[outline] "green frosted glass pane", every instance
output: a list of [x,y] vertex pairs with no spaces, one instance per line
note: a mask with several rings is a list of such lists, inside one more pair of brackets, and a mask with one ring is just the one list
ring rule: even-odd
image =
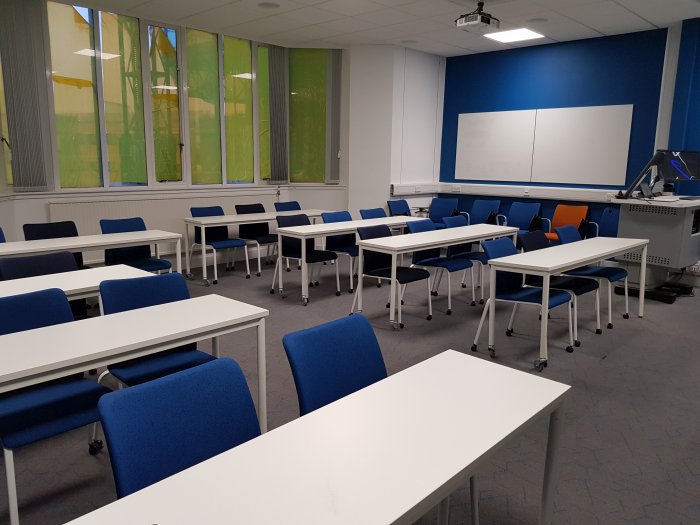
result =
[[[8,126],[6,112],[6,104],[3,78],[2,71],[2,64],[0,60],[0,136],[9,142]],[[13,183],[11,164],[11,152],[5,141],[1,141],[0,148],[2,148],[2,157],[4,161],[6,180],[8,185],[12,185]]]
[[147,185],[148,181],[146,166],[143,102],[143,87],[141,69],[139,28],[138,20],[132,17],[100,12],[100,31],[102,43],[102,60],[105,119],[108,149],[110,186],[136,186]]
[[289,86],[290,90],[289,115],[290,143],[290,182],[324,182],[326,162],[326,107],[328,54],[326,49],[290,49],[289,54]]
[[177,62],[177,38],[175,29],[148,25],[149,45],[149,57],[152,87],[151,92],[155,170],[156,182],[182,181],[181,162],[179,108],[178,71]]
[[226,145],[226,171],[228,183],[254,183],[253,122],[252,67],[251,47],[249,41],[226,36],[224,40],[225,111]]
[[186,36],[189,126],[189,132],[192,184],[218,184],[222,183],[221,166],[221,149],[218,50],[218,40],[215,34],[191,29],[187,29]]
[[102,184],[95,70],[95,56],[91,15],[87,9],[51,2],[47,3],[50,42],[57,150],[61,188],[98,187]]
[[258,104],[259,138],[259,153],[260,175],[261,180],[269,180],[271,172],[270,157],[270,106],[269,83],[269,52],[268,47],[258,47],[257,68]]

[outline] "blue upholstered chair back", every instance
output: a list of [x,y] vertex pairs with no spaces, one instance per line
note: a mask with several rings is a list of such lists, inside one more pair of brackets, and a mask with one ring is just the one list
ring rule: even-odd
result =
[[73,315],[64,291],[57,289],[48,289],[40,291],[0,298],[0,335],[2,335],[44,327],[73,321]]
[[528,230],[533,218],[540,213],[540,203],[528,202],[530,203],[517,202],[513,202],[507,217],[507,222],[508,226],[519,228],[521,230]]
[[598,221],[598,226],[599,228],[598,235],[602,237],[615,237],[617,232],[618,217],[615,211],[612,207],[605,207],[602,212],[601,216]]
[[436,223],[442,223],[444,217],[450,216],[458,207],[458,198],[433,198],[430,205],[429,212],[429,219]]
[[283,345],[290,363],[297,390],[301,415],[306,414],[383,379],[387,377],[387,372],[378,342],[370,324],[362,315],[354,314],[318,326],[285,335],[283,339]]
[[460,214],[460,215],[445,217],[443,221],[446,227],[449,228],[460,227],[469,225],[466,216]]
[[[297,258],[301,258],[301,240],[289,237],[282,236],[282,250],[281,255],[285,257]],[[276,220],[279,228],[286,227],[291,227],[309,225],[310,221],[307,215],[303,214],[299,214],[295,215],[278,216]],[[311,252],[314,248],[314,239],[307,239],[306,246],[307,253]]]
[[[136,260],[147,259],[151,257],[150,245],[109,249],[105,250],[105,264],[110,265],[126,263]],[[100,219],[100,226],[103,234],[130,232],[141,231],[146,231],[146,227],[142,218],[139,217],[120,219]]]
[[[466,216],[460,214],[455,216],[446,217],[442,220],[447,228],[450,228],[467,226],[468,222]],[[448,247],[447,252],[448,257],[471,252],[473,250],[472,243],[466,243]]]
[[5,243],[6,241],[6,239],[3,231],[1,227],[0,230],[0,243]]
[[[58,222],[24,224],[23,227],[24,236],[26,240],[39,240],[57,238],[75,237],[79,235],[76,225],[73,221],[60,221]],[[83,256],[81,252],[72,253],[80,270],[84,267]]]
[[[326,237],[326,249],[331,251],[340,248],[345,248],[353,246],[356,244],[356,237],[354,233],[349,234],[334,235]],[[339,211],[335,212],[325,212],[321,214],[324,223],[331,223],[351,221],[352,217],[349,211]]]
[[[369,273],[373,271],[391,267],[391,255],[367,250],[363,250],[363,269],[365,273]],[[377,225],[379,226],[361,227],[357,229],[358,235],[362,241],[374,238],[378,238],[391,236],[391,232],[388,226],[384,225]]]
[[188,299],[190,295],[184,277],[178,273],[165,274],[129,279],[106,280],[100,283],[100,294],[102,301],[103,311],[105,315]]
[[480,224],[485,223],[490,214],[493,213],[498,214],[501,202],[500,200],[485,200],[482,199],[474,201],[470,214],[470,220],[471,224]]
[[[483,248],[489,259],[493,259],[516,254],[517,250],[515,246],[510,238],[503,237],[494,240],[486,241],[482,243]],[[522,288],[523,280],[522,274],[512,272],[500,271],[496,271],[496,293],[508,293]]]
[[524,251],[527,252],[541,249],[549,247],[550,243],[545,234],[542,230],[538,230],[520,234],[518,235]]
[[288,211],[294,211],[301,210],[301,207],[298,201],[289,201],[285,202],[278,202],[274,203],[275,210],[279,212]]
[[32,256],[5,258],[0,259],[0,280],[8,280],[79,270],[74,257],[70,252],[57,252]]
[[118,497],[123,497],[261,435],[252,398],[244,376],[238,364],[231,359],[222,358],[139,385],[105,395],[100,400],[98,406],[108,445]]
[[[270,234],[269,226],[269,222],[260,222],[262,223],[246,224],[239,224],[239,237],[246,239],[252,239]],[[240,215],[258,213],[265,213],[265,209],[263,203],[255,203],[253,204],[239,204],[235,205],[236,214]]]
[[396,200],[388,200],[387,203],[390,215],[393,216],[412,216],[411,211],[408,202],[404,199],[398,199]]
[[374,208],[370,209],[363,209],[359,210],[362,219],[370,219],[387,217],[385,210],[382,208]]
[[575,242],[583,240],[578,230],[575,226],[571,225],[567,225],[559,227],[554,228],[559,237],[560,242],[563,244]]
[[[210,206],[208,207],[191,207],[190,209],[192,217],[200,217],[225,216],[224,209],[220,206]],[[217,226],[206,229],[206,235],[205,240],[211,242],[225,240],[229,239],[228,226]],[[195,244],[201,244],[201,232],[200,228],[195,228]]]
[[[409,222],[406,225],[410,234],[436,230],[435,224],[431,220],[428,219],[419,221]],[[440,255],[440,248],[435,248],[433,249],[422,250],[413,253],[412,258],[412,263],[417,264],[428,259],[438,258]]]

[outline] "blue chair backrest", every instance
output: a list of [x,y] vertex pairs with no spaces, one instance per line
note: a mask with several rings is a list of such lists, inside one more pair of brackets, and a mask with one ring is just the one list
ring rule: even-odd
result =
[[[281,255],[285,257],[301,258],[301,240],[289,237],[282,236],[282,250]],[[276,217],[278,228],[287,227],[291,227],[309,225],[310,221],[307,215],[303,214],[298,214],[294,215],[280,216]],[[314,250],[314,239],[307,239],[306,246],[307,254]]]
[[301,210],[301,207],[298,201],[289,201],[285,202],[275,202],[274,204],[275,210],[279,212],[288,211],[294,211]]
[[[406,224],[408,230],[410,234],[436,230],[435,223],[428,219],[410,222]],[[434,248],[432,249],[422,250],[414,252],[412,256],[412,264],[418,264],[429,259],[438,258],[440,255],[440,248]]]
[[[220,206],[209,206],[207,207],[191,207],[190,209],[192,217],[200,217],[225,216],[224,209]],[[217,226],[215,227],[207,228],[205,237],[206,241],[219,241],[229,239],[228,226]],[[201,244],[201,230],[197,226],[195,229],[195,244]]]
[[57,252],[32,256],[5,258],[0,259],[0,280],[8,280],[79,270],[74,257],[70,252]]
[[542,229],[530,232],[518,234],[518,236],[524,251],[527,252],[541,249],[549,247],[550,243]]
[[[363,267],[365,274],[377,270],[391,267],[391,255],[368,250],[363,250]],[[374,238],[378,238],[391,236],[391,232],[388,226],[384,225],[376,225],[378,226],[361,227],[356,230],[361,240],[366,240]]]
[[470,214],[470,218],[471,224],[480,224],[485,223],[490,214],[493,213],[498,214],[500,207],[501,200],[474,200]]
[[[605,207],[602,212],[601,216],[598,221],[599,230],[598,235],[602,237],[616,237],[618,220],[617,215],[612,207]],[[592,234],[595,229],[590,228]]]
[[[353,246],[356,244],[356,237],[354,233],[349,234],[335,235],[326,237],[326,250],[333,250],[339,248],[345,248]],[[324,223],[331,223],[351,221],[352,217],[349,211],[339,211],[335,212],[323,212],[321,215]]]
[[290,363],[298,394],[301,416],[381,380],[387,377],[387,372],[378,342],[370,323],[362,315],[354,314],[318,326],[285,335],[283,339],[283,345]]
[[1,227],[0,230],[0,243],[5,243],[6,241],[6,239],[3,231]]
[[373,208],[371,209],[363,209],[359,210],[362,219],[367,219],[380,218],[387,217],[385,210],[382,208]]
[[[489,259],[499,258],[511,255],[517,254],[517,249],[510,238],[503,237],[496,239],[483,242],[482,246]],[[522,274],[512,272],[500,271],[496,271],[496,293],[512,292],[521,289],[523,285],[523,278]]]
[[458,209],[458,198],[433,198],[430,205],[429,212],[429,219],[437,223],[443,223],[443,218],[446,217],[451,216],[454,211]]
[[556,227],[555,230],[559,237],[561,244],[576,242],[583,240],[578,230],[575,226],[571,225],[565,225],[567,226]]
[[[26,240],[39,240],[57,238],[75,237],[79,235],[76,225],[73,221],[60,221],[58,222],[24,224],[23,227],[24,236]],[[73,254],[79,269],[84,267],[82,252],[75,252]]]
[[121,498],[254,438],[261,434],[252,398],[243,373],[236,362],[227,358],[222,358],[133,387],[104,395],[100,400],[98,406],[108,446],[118,497]]
[[522,230],[528,230],[533,218],[540,213],[541,204],[532,202],[531,203],[513,202],[507,217],[507,224],[512,227],[516,227]]
[[[270,234],[269,226],[269,222],[260,222],[262,223],[244,224],[239,224],[239,237],[248,239],[252,239]],[[235,210],[238,215],[257,213],[265,213],[265,209],[263,203],[255,203],[253,204],[239,204],[235,205]]]
[[44,327],[73,321],[74,317],[64,292],[55,288],[0,298],[0,335],[2,335]]
[[675,194],[680,195],[685,195],[696,196],[700,195],[700,183],[696,180],[691,181],[677,181],[675,184]]
[[388,200],[387,203],[390,215],[393,216],[411,216],[411,211],[408,202],[404,199],[398,199],[396,200]]
[[184,278],[179,272],[145,277],[126,279],[107,280],[100,283],[100,295],[102,300],[103,314],[105,315],[188,299],[190,295]]
[[[150,245],[110,249],[105,250],[105,264],[108,265],[126,263],[130,261],[147,259],[151,257]],[[142,218],[138,217],[133,218],[119,219],[103,219],[99,220],[102,233],[106,234],[141,231],[145,231],[146,227]]]
[[[454,216],[446,217],[442,220],[447,228],[462,227],[468,225],[468,221],[465,215],[456,215]],[[448,257],[471,252],[473,251],[472,243],[466,243],[448,247],[447,252]]]

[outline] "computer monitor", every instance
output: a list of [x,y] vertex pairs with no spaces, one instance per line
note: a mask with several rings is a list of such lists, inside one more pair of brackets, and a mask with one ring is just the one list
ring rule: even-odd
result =
[[663,153],[663,158],[657,166],[657,176],[666,182],[685,181],[696,181],[700,182],[700,152],[696,151],[685,151],[657,150]]

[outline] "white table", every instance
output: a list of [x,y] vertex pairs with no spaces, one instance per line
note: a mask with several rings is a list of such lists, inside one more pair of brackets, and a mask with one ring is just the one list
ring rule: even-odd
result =
[[155,256],[159,257],[158,243],[176,242],[176,269],[181,274],[181,234],[157,230],[148,230],[143,231],[105,234],[90,235],[60,238],[0,243],[0,257],[33,255],[65,251],[86,251],[97,249],[119,248],[155,244]]
[[558,245],[543,249],[490,260],[490,299],[488,344],[489,352],[493,354],[494,350],[496,271],[501,270],[525,274],[543,276],[540,339],[540,357],[535,362],[535,367],[541,370],[547,364],[547,334],[548,308],[551,276],[582,266],[594,263],[629,252],[641,251],[640,262],[641,266],[638,316],[643,318],[644,310],[644,295],[648,239],[636,239],[601,237],[596,237],[576,242]]
[[[390,314],[390,321],[396,328],[395,313],[398,289],[396,285],[396,273],[398,257],[401,254],[427,249],[444,247],[508,236],[517,237],[518,228],[486,224],[479,224],[466,226],[388,237],[367,240],[358,242],[359,250],[359,257],[358,273],[360,281],[362,281],[364,249],[391,255],[392,260],[391,273]],[[357,299],[358,311],[362,311],[362,282],[357,286]]]
[[278,265],[279,291],[280,295],[284,294],[283,286],[282,251],[282,236],[301,239],[302,293],[302,302],[305,306],[309,300],[308,283],[308,266],[306,262],[306,240],[325,237],[332,235],[354,233],[361,227],[385,225],[391,228],[405,226],[409,222],[421,221],[425,218],[408,216],[387,217],[308,225],[282,228],[278,228]]
[[191,278],[192,276],[191,271],[189,226],[191,225],[194,229],[199,228],[201,233],[201,254],[203,273],[203,280],[206,285],[210,284],[207,278],[206,251],[206,228],[218,226],[231,226],[245,224],[250,224],[275,221],[278,216],[286,216],[304,214],[313,219],[321,216],[327,210],[315,209],[308,209],[283,212],[271,212],[203,217],[188,217],[184,219],[185,225],[186,263],[186,277]]
[[4,297],[53,288],[57,288],[63,290],[69,300],[79,299],[98,296],[100,282],[107,280],[135,278],[153,276],[152,273],[125,265],[114,265],[31,277],[4,281],[0,281],[0,297]]
[[210,295],[170,303],[0,336],[2,355],[0,362],[0,394],[84,371],[152,354],[212,337],[213,354],[218,356],[218,336],[253,327],[257,327],[258,393],[258,414],[262,431],[267,429],[265,319],[269,314],[268,310],[217,295]]
[[[449,350],[213,458],[75,520],[72,525],[114,525],[128,523],[180,525],[203,524],[377,525],[413,523],[438,503],[445,510],[448,496],[484,467],[483,462],[515,438],[532,423],[549,414],[549,434],[545,464],[540,523],[549,525],[555,482],[553,470],[560,426],[559,408],[571,387]],[[473,402],[482,392],[489,392],[488,402]],[[442,512],[442,522],[446,523],[447,513]]]

